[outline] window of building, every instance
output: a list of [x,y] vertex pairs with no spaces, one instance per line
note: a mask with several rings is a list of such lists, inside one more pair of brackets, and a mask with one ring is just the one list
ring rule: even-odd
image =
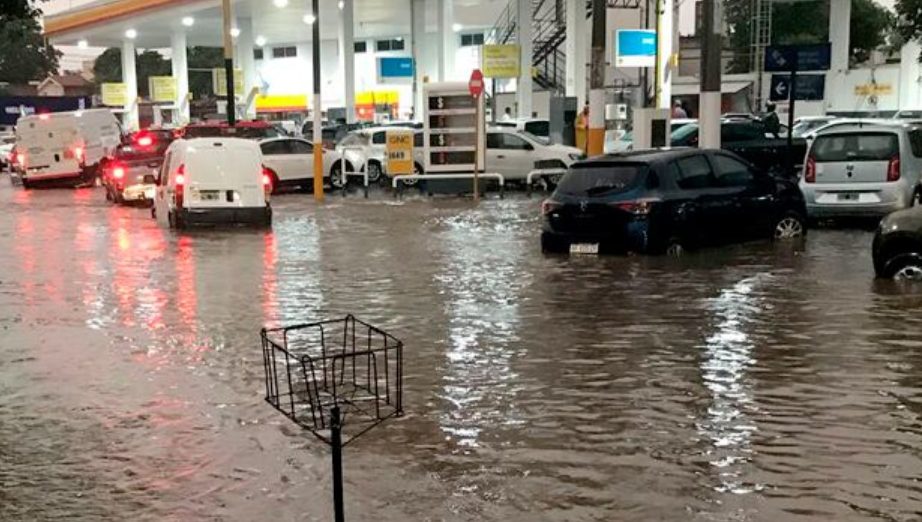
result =
[[262,60],[264,57],[264,52],[262,48],[258,48],[254,49],[254,59],[257,60]]
[[274,47],[272,50],[273,54],[273,58],[289,58],[297,56],[297,48],[294,46],[289,46],[287,47]]
[[380,52],[389,51],[399,51],[405,49],[405,43],[403,38],[394,38],[396,39],[376,40],[376,51]]
[[358,41],[354,42],[354,52],[357,53],[363,53],[367,52],[367,42],[363,41]]
[[461,47],[470,46],[480,46],[484,44],[484,37],[483,33],[472,33],[468,34],[461,34]]

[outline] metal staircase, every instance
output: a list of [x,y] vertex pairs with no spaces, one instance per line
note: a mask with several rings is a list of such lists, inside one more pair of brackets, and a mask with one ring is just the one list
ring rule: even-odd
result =
[[[566,78],[566,55],[563,48],[566,38],[566,0],[532,0],[533,4],[532,32],[533,38],[533,46],[532,66],[536,73],[534,79],[536,85],[543,89],[560,93],[565,92]],[[505,44],[518,41],[517,20],[517,0],[510,0],[491,30],[487,34],[487,44]],[[607,0],[607,8],[635,9],[640,8],[642,0]],[[585,18],[590,18],[592,0],[586,0]]]

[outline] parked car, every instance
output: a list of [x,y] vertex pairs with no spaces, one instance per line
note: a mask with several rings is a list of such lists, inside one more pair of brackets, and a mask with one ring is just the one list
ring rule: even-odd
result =
[[687,249],[760,238],[790,239],[803,236],[807,229],[803,196],[792,181],[765,174],[738,156],[722,150],[673,149],[640,151],[594,158],[574,164],[552,194],[542,205],[544,225],[541,241],[544,252],[597,253],[616,252],[667,253],[675,256]]
[[11,169],[13,161],[13,148],[14,150],[16,140],[15,135],[3,135],[0,139],[0,171],[7,169]]
[[487,129],[486,140],[485,171],[502,174],[507,182],[525,182],[529,173],[535,169],[538,163],[542,169],[566,169],[575,162],[585,158],[585,154],[578,148],[557,144],[550,144],[544,140],[527,132],[507,128],[496,127]]
[[[299,187],[304,190],[313,190],[314,169],[313,144],[304,139],[298,138],[272,138],[259,142],[263,157],[263,161],[271,180],[273,192],[284,187]],[[323,175],[326,181],[331,174],[334,164],[340,157],[337,152],[323,149]]]
[[118,204],[135,203],[152,204],[156,188],[156,180],[164,158],[164,154],[174,140],[172,130],[143,130],[129,136],[125,143],[119,146],[114,154],[103,163],[101,176],[102,182],[106,190],[106,200]]
[[921,202],[920,175],[922,171],[922,130],[912,125],[866,125],[860,128],[822,133],[813,141],[808,152],[800,187],[805,197],[809,216],[815,218],[862,216],[882,216]]
[[875,234],[872,244],[872,252],[873,264],[876,276],[880,278],[903,280],[922,281],[922,208],[911,208],[891,213],[882,220]]
[[[354,123],[345,123],[323,126],[321,132],[323,148],[333,150],[339,142],[348,134],[353,131],[369,127],[370,125],[364,122],[358,122]],[[302,136],[309,141],[313,142],[313,121],[306,121],[302,128]]]
[[[622,132],[620,136],[616,131],[606,131],[604,149],[604,154],[610,154],[629,151],[633,149],[633,131]],[[689,124],[696,124],[698,120],[693,118],[678,118],[670,120],[670,130],[673,132]]]
[[918,109],[904,109],[896,112],[893,117],[895,119],[918,120],[922,120],[922,110]]
[[795,121],[793,129],[793,137],[797,138],[802,137],[814,130],[840,119],[834,116],[809,116],[799,118]]
[[195,225],[242,224],[269,226],[273,217],[270,204],[271,178],[262,165],[260,147],[255,141],[237,138],[200,138],[177,140],[168,149],[157,180],[153,214],[159,225],[180,228]]
[[853,128],[860,128],[868,125],[897,124],[902,123],[895,120],[885,120],[870,118],[838,118],[831,122],[813,129],[803,134],[802,137],[809,142],[816,138],[818,134],[839,130],[843,130]]
[[[736,118],[732,119],[724,118],[721,123],[721,148],[736,154],[763,170],[778,175],[786,174],[795,180],[799,174],[806,150],[806,140],[793,138],[793,150],[788,151],[787,130],[783,125],[779,138],[772,135],[761,120]],[[698,147],[699,123],[690,123],[672,132],[671,143],[673,147]]]
[[97,178],[99,164],[114,152],[122,138],[120,126],[111,111],[107,109],[92,109],[88,110],[22,116],[18,121],[16,138],[17,165],[21,172],[23,187],[30,188],[42,183],[64,183],[75,186],[94,182]]
[[353,131],[348,134],[337,144],[335,149],[342,161],[333,163],[334,173],[331,177],[331,184],[335,187],[340,187],[342,183],[342,168],[344,164],[350,172],[363,172],[367,167],[369,183],[378,183],[386,173],[386,137],[387,131],[402,128],[414,131],[414,153],[416,161],[416,169],[421,174],[423,170],[422,154],[423,140],[423,134],[422,130],[407,127],[385,126],[365,128]]
[[530,118],[507,121],[497,121],[494,126],[514,129],[530,133],[535,136],[549,140],[550,135],[549,128],[549,121],[546,119]]
[[285,133],[273,124],[262,120],[242,121],[237,122],[232,128],[226,121],[209,120],[190,124],[179,131],[180,136],[189,139],[211,137],[234,137],[246,139],[264,139],[285,136]]

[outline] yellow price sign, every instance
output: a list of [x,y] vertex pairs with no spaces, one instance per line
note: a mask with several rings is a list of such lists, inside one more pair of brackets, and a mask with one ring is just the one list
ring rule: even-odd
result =
[[893,93],[893,88],[891,84],[881,84],[871,83],[869,84],[859,84],[854,87],[854,95],[859,96],[884,95],[888,95]]
[[[212,70],[213,89],[216,96],[227,96],[227,76],[224,68],[216,68]],[[234,83],[235,97],[244,97],[248,94],[244,92],[245,87],[244,82],[243,70],[234,68]]]
[[411,130],[392,130],[387,130],[386,139],[387,165],[387,172],[389,176],[402,175],[412,175],[414,171],[414,132]]
[[482,49],[482,72],[485,77],[494,78],[517,78],[520,74],[520,49],[518,45],[508,45],[484,45]]
[[176,78],[169,76],[151,76],[149,79],[149,89],[151,101],[157,103],[172,103],[177,101],[178,95],[178,91]]
[[128,103],[128,96],[127,85],[124,83],[103,83],[101,86],[101,92],[102,104],[108,106],[126,106]]

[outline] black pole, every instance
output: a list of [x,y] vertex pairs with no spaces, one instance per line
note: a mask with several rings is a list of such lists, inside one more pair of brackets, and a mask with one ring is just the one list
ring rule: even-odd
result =
[[226,83],[227,97],[227,119],[228,125],[232,127],[235,126],[236,120],[236,107],[234,77],[234,67],[232,58],[227,58],[225,61],[225,72],[227,79]]
[[334,513],[336,522],[344,522],[343,478],[342,465],[342,453],[341,424],[340,411],[338,406],[334,406],[331,410],[331,436],[333,480]]

